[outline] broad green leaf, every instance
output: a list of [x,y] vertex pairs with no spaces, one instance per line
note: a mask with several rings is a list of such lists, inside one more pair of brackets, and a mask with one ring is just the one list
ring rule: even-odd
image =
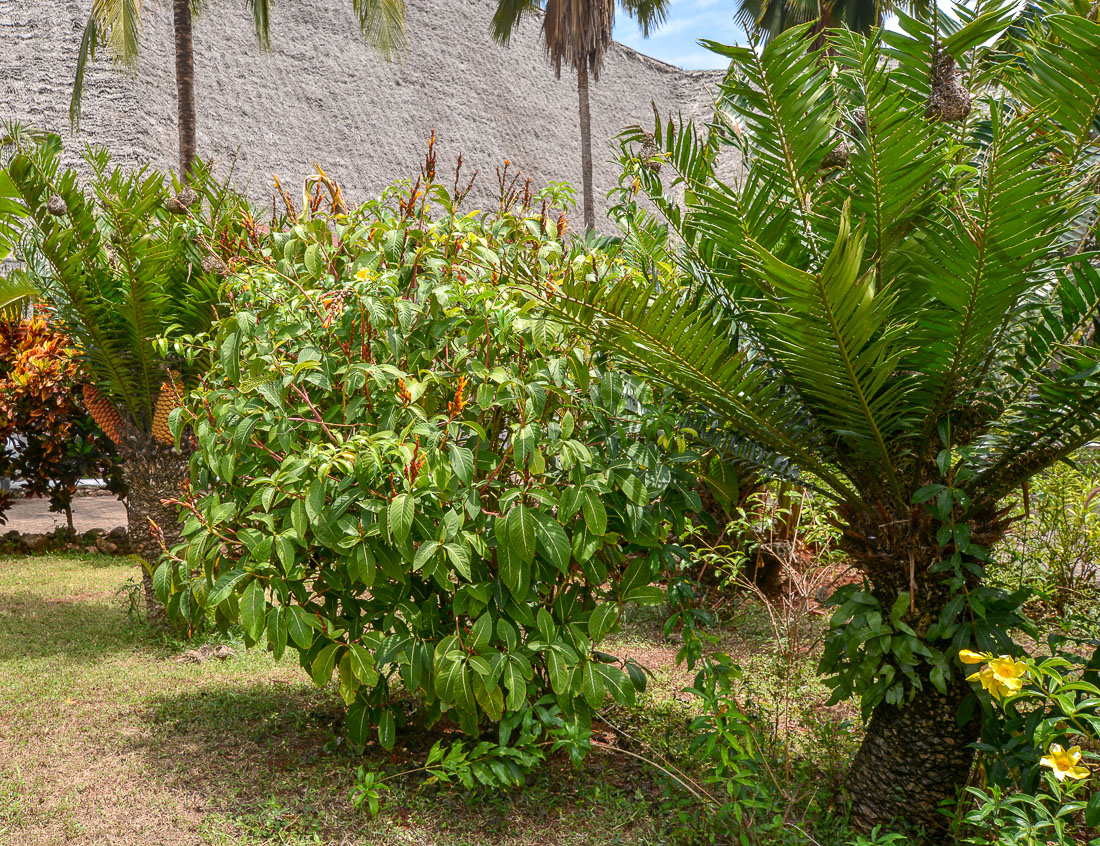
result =
[[346,718],[346,722],[349,738],[354,743],[359,746],[365,745],[369,739],[370,719],[370,708],[362,703],[355,703],[349,708]]
[[571,548],[568,536],[562,527],[553,516],[540,511],[534,512],[536,538],[538,547],[555,568],[564,573],[568,572],[571,556]]
[[313,631],[311,625],[306,620],[308,612],[299,606],[285,606],[287,614],[286,628],[290,638],[300,649],[305,650],[311,646],[313,638]]
[[508,518],[508,531],[511,549],[520,556],[524,564],[529,564],[533,561],[536,550],[536,542],[535,533],[536,521],[531,512],[525,505],[519,504],[510,511]]
[[388,708],[382,712],[379,722],[378,729],[378,736],[380,745],[387,750],[391,750],[394,745],[396,737],[396,729],[394,716],[392,710]]
[[589,618],[588,625],[589,637],[596,643],[600,642],[614,626],[619,616],[619,609],[615,604],[606,603],[596,607]]
[[366,686],[372,687],[378,682],[378,674],[375,669],[375,660],[373,654],[366,648],[358,644],[353,644],[349,647],[350,663],[353,674]]
[[472,577],[469,548],[463,543],[450,543],[445,545],[445,551],[455,569],[465,580],[470,581]]
[[643,506],[649,503],[649,493],[644,483],[636,476],[632,474],[626,475],[621,484],[622,490],[631,501],[638,505]]
[[314,682],[318,687],[324,686],[331,678],[336,659],[336,652],[341,647],[337,644],[329,644],[321,649],[314,659],[311,668],[311,675]]
[[603,679],[612,698],[616,703],[626,705],[635,703],[635,688],[627,674],[618,667],[603,664],[599,664],[595,667]]
[[607,533],[607,516],[605,507],[600,497],[596,492],[586,488],[582,493],[581,504],[585,522],[590,532],[595,536],[600,537]]
[[439,549],[440,545],[437,541],[428,541],[422,543],[415,554],[412,567],[414,571],[418,571],[431,561]]
[[604,700],[606,692],[604,679],[599,670],[600,665],[590,661],[586,661],[581,668],[581,691],[586,701],[592,709],[600,707]]
[[253,641],[259,640],[264,629],[267,606],[262,582],[258,579],[254,579],[244,591],[240,600],[241,621],[245,631]]
[[450,465],[455,474],[463,484],[470,485],[473,479],[474,471],[474,457],[471,450],[458,444],[452,443],[448,446],[449,461]]
[[235,569],[220,576],[213,588],[206,597],[207,607],[213,608],[221,604],[233,591],[236,585],[249,574],[242,569]]
[[399,542],[404,542],[409,536],[415,513],[415,502],[412,496],[408,494],[399,494],[391,501],[388,511],[388,517],[390,530],[394,538]]
[[279,607],[273,607],[268,611],[267,622],[267,630],[268,642],[271,646],[273,656],[277,661],[281,658],[285,650],[288,636],[287,623],[287,613],[285,608]]

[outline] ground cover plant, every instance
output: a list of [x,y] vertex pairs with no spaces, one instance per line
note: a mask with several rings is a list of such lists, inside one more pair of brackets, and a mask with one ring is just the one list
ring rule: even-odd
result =
[[[806,26],[777,35],[762,49],[716,47],[733,63],[722,87],[722,117],[702,136],[685,124],[659,123],[653,136],[634,132],[635,185],[662,212],[663,222],[637,208],[627,218],[635,253],[657,252],[655,267],[671,253],[656,236],[667,225],[683,245],[671,251],[680,272],[646,284],[567,278],[564,296],[547,302],[592,331],[596,343],[707,407],[740,448],[743,460],[769,476],[809,484],[837,503],[842,548],[866,581],[839,591],[823,664],[839,700],[858,695],[871,721],[846,779],[855,819],[865,830],[903,816],[948,839],[941,803],[950,805],[970,774],[981,713],[957,655],[963,649],[1018,655],[1009,632],[1027,626],[1018,609],[1024,598],[986,583],[987,561],[1010,526],[1002,498],[1094,437],[1100,425],[1099,360],[1090,329],[1100,298],[1100,273],[1088,248],[1096,209],[1094,117],[1100,97],[1100,24],[1045,6],[1005,57],[995,39],[1012,21],[1011,7],[986,4],[957,10],[963,27],[901,15],[900,30],[865,37],[845,31],[829,33],[821,50]],[[714,161],[725,146],[739,152],[744,172],[734,185],[717,178]]]
[[[596,720],[592,750],[578,769],[565,751],[555,753],[518,789],[486,791],[426,782],[421,768],[433,743],[454,746],[463,736],[449,729],[399,731],[392,751],[370,742],[364,755],[347,749],[344,705],[336,683],[317,689],[289,654],[277,661],[264,649],[246,650],[242,628],[209,643],[227,643],[238,653],[225,662],[181,663],[178,658],[201,644],[163,636],[128,615],[116,592],[133,578],[128,562],[94,556],[39,556],[0,562],[0,843],[79,846],[116,840],[135,846],[180,842],[217,846],[337,844],[475,846],[492,841],[510,845],[708,843],[707,813],[677,785],[623,750],[664,758],[695,779],[704,775],[688,753],[687,721],[700,713],[683,692],[692,676],[675,667],[676,644],[666,643],[657,614],[628,621],[605,647],[633,658],[650,671],[650,683],[635,705],[607,710]],[[750,603],[726,626],[715,628],[720,647],[756,674],[759,690],[753,700],[770,710],[772,681],[761,655],[769,628],[759,608]],[[351,803],[360,768],[384,776],[389,787],[377,818]],[[836,745],[834,734],[821,743],[806,736],[806,784],[821,784],[826,776],[811,763],[826,760]],[[833,846],[847,841],[838,824],[832,838],[817,837]],[[817,684],[811,695],[820,706],[829,692]],[[615,734],[603,716],[634,739]]]

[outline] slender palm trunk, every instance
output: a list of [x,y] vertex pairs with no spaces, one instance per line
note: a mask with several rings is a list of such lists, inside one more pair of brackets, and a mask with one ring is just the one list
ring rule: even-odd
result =
[[123,459],[122,468],[127,487],[128,533],[132,549],[142,561],[142,571],[147,621],[161,625],[165,620],[165,610],[156,596],[153,586],[152,571],[163,552],[162,543],[169,547],[179,541],[182,527],[178,518],[178,508],[173,505],[166,505],[163,500],[180,499],[188,474],[188,461],[186,457],[143,436],[139,443],[136,438],[121,449]]
[[592,232],[595,227],[595,212],[593,188],[593,165],[591,141],[591,125],[589,91],[589,73],[586,61],[582,61],[577,72],[582,162],[583,212],[586,232]]
[[180,180],[185,182],[192,170],[197,153],[194,81],[194,64],[192,34],[191,0],[173,0],[173,11],[175,42],[175,63],[176,69],[180,172]]

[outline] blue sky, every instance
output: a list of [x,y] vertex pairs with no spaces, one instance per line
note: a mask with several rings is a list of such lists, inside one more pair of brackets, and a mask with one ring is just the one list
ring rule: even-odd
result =
[[613,35],[616,40],[650,56],[686,69],[726,68],[729,63],[696,43],[700,37],[728,44],[743,43],[743,30],[734,22],[735,0],[671,0],[670,10],[664,25],[647,39],[643,39],[638,26],[620,7],[616,12],[616,23]]

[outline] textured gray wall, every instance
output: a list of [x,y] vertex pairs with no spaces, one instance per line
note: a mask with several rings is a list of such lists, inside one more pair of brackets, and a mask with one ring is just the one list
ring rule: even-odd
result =
[[[562,179],[580,185],[576,78],[565,71],[559,81],[544,57],[537,20],[529,20],[507,50],[493,43],[488,34],[493,0],[407,0],[410,49],[399,64],[385,64],[360,39],[348,0],[278,0],[272,3],[272,51],[264,54],[256,45],[250,18],[240,0],[217,0],[195,24],[199,155],[216,160],[223,171],[239,149],[234,180],[256,200],[269,200],[273,172],[299,197],[301,181],[316,161],[343,184],[350,200],[365,200],[396,179],[416,176],[430,130],[436,130],[442,172],[462,153],[469,172],[481,170],[472,201],[481,207],[495,197],[495,167],[507,158],[538,182]],[[170,3],[166,0],[147,0],[142,63],[135,79],[117,73],[103,54],[89,72],[80,140],[106,144],[123,163],[175,167],[177,145]],[[0,0],[0,116],[68,134],[67,110],[77,48],[91,0]],[[663,113],[708,118],[715,72],[684,72],[615,43],[592,95],[596,195],[601,211],[616,176],[610,140],[628,124],[652,125],[652,102]]]

